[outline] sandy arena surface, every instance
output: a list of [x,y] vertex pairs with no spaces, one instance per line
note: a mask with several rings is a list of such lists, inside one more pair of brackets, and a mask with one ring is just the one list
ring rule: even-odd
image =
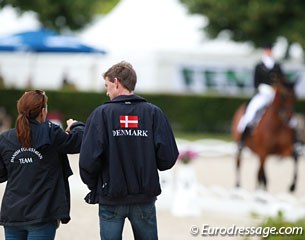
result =
[[[299,166],[299,178],[296,192],[290,195],[287,190],[291,181],[293,169],[293,162],[289,159],[279,159],[275,157],[270,157],[267,162],[266,167],[267,176],[269,180],[269,188],[268,193],[259,192],[255,190],[256,176],[256,170],[258,166],[258,161],[253,154],[245,154],[242,164],[241,178],[242,182],[242,189],[237,191],[234,187],[235,178],[234,149],[233,145],[227,144],[223,147],[228,150],[221,153],[209,152],[204,148],[200,149],[200,157],[189,165],[194,170],[197,181],[197,194],[192,207],[198,206],[197,213],[179,213],[173,211],[173,206],[177,200],[172,193],[162,199],[162,193],[158,200],[157,209],[159,240],[180,240],[205,238],[210,239],[243,239],[239,236],[214,236],[204,237],[200,235],[193,236],[190,232],[191,226],[197,226],[201,233],[203,225],[207,224],[212,227],[229,228],[233,226],[240,227],[246,227],[255,226],[263,220],[267,215],[272,215],[277,209],[283,209],[295,216],[294,211],[301,217],[305,215],[305,158],[301,156]],[[57,232],[56,240],[99,240],[98,214],[98,205],[87,205],[82,199],[87,191],[85,186],[81,182],[78,171],[78,155],[69,155],[74,174],[70,179],[72,200],[71,219],[69,224],[61,225]],[[133,239],[130,223],[126,220],[122,239]],[[173,180],[181,167],[179,162],[168,174]],[[205,144],[206,148],[219,148],[221,143],[215,142]],[[5,184],[0,184],[0,197],[2,197]],[[263,214],[257,218],[252,217],[254,212]],[[190,143],[179,142],[180,146],[189,146]],[[193,146],[197,149],[203,143],[198,142]],[[0,239],[5,239],[1,228]]]

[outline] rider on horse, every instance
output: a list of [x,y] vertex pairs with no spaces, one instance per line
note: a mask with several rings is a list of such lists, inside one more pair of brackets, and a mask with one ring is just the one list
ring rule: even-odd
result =
[[254,77],[254,86],[256,91],[255,94],[250,101],[246,109],[245,113],[239,122],[237,128],[238,131],[241,135],[240,143],[240,147],[243,147],[245,139],[256,122],[255,119],[257,116],[258,111],[263,109],[267,106],[273,101],[275,93],[274,88],[272,87],[275,82],[280,81],[286,81],[286,77],[285,77],[281,68],[280,64],[275,61],[272,55],[272,44],[266,44],[263,49],[263,53],[262,60],[255,66]]

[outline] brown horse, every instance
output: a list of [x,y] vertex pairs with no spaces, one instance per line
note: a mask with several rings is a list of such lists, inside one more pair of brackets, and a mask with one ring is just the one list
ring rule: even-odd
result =
[[[258,124],[251,131],[245,140],[245,145],[258,155],[260,162],[257,178],[258,187],[262,187],[267,190],[267,179],[265,173],[264,167],[266,160],[269,155],[277,155],[285,157],[290,156],[294,158],[294,176],[293,181],[290,187],[290,191],[294,191],[296,186],[297,178],[298,155],[294,150],[294,131],[289,127],[288,122],[292,116],[296,98],[293,90],[293,86],[287,87],[280,83],[279,83],[274,86],[275,90],[275,96],[273,101],[265,110]],[[246,108],[246,104],[242,104],[235,113],[233,118],[231,131],[233,140],[239,143],[241,137],[237,130],[237,126],[240,119],[243,115]],[[236,160],[236,186],[240,186],[240,170],[242,147],[238,149]]]

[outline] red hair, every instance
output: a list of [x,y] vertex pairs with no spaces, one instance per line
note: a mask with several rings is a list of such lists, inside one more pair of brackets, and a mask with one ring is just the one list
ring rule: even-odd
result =
[[18,116],[16,122],[16,126],[17,136],[20,143],[23,147],[28,148],[30,147],[31,143],[31,136],[30,119],[34,119],[38,117],[41,112],[42,109],[47,107],[47,101],[48,99],[44,91],[38,90],[32,90],[25,92],[19,99],[17,103]]

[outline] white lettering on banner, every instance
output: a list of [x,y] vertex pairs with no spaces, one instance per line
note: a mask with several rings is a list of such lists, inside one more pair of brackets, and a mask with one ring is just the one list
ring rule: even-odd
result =
[[148,137],[148,130],[139,130],[123,129],[116,129],[118,130],[113,130],[112,132],[114,137],[127,136],[145,137]]
[[[212,90],[213,93],[222,95],[227,93],[238,96],[242,93],[251,96],[255,90],[253,84],[253,75],[254,65],[232,65],[219,63],[217,64],[210,64],[195,63],[191,64],[185,64],[177,66],[177,72],[184,89],[196,92],[208,92]],[[298,90],[301,86],[301,82],[305,85],[305,80],[303,75],[300,74],[304,72],[304,68],[285,66],[285,74],[291,82],[296,82],[296,91],[301,93],[299,94],[305,96],[304,91]]]

